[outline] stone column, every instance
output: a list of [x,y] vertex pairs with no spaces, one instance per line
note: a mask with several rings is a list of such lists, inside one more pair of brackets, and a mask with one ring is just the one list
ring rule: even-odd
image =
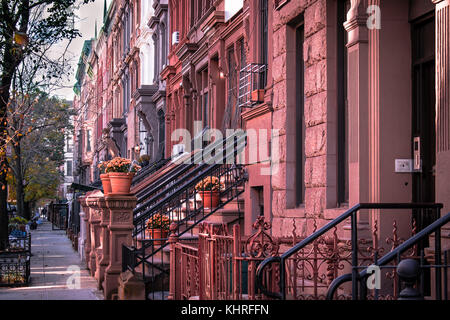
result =
[[[431,0],[436,6],[435,12],[436,34],[436,121],[436,134],[437,138],[436,155],[436,202],[441,203],[445,206],[441,211],[441,216],[446,215],[450,210],[450,187],[448,183],[450,176],[450,49],[450,0]],[[441,231],[441,248],[442,252],[450,249],[450,226],[444,226]],[[430,237],[430,245],[429,254],[432,258],[428,259],[431,264],[435,263],[434,258],[434,248],[435,244],[434,233]],[[435,278],[436,274],[434,269],[431,274],[432,292],[432,297],[435,298]],[[448,275],[446,281],[450,281],[450,275]],[[448,288],[447,294],[450,294],[450,288]]]
[[105,272],[104,291],[105,299],[110,300],[112,299],[113,295],[117,293],[119,275],[122,270],[122,245],[126,245],[131,246],[132,242],[133,218],[133,210],[136,206],[137,198],[133,196],[119,195],[110,194],[105,197],[106,207],[109,209],[110,217],[108,229],[109,229],[109,235],[110,251],[109,262]]
[[433,0],[436,6],[436,64],[436,110],[437,130],[436,134],[437,138],[436,175],[436,201],[444,204],[442,215],[450,211],[450,187],[448,183],[450,176],[450,80],[450,8],[450,0]]
[[[347,20],[344,25],[345,28],[348,33],[348,88],[349,140],[349,207],[361,202],[370,202],[370,184],[374,182],[370,180],[370,136],[367,130],[369,126],[369,91],[370,67],[369,63],[370,59],[369,52],[369,30],[367,26],[367,22],[368,16],[366,12],[368,0],[351,0],[351,8],[347,14]],[[369,217],[367,213],[362,213],[359,217],[359,226],[368,229]]]
[[80,220],[80,224],[84,225],[84,239],[82,239],[83,243],[83,249],[81,250],[84,254],[84,260],[88,269],[91,269],[90,261],[91,245],[91,235],[89,219],[90,213],[90,209],[86,203],[86,199],[87,195],[79,199],[83,214],[83,216],[79,215],[82,220]]
[[84,248],[87,236],[86,235],[86,221],[87,221],[85,208],[84,207],[82,203],[84,202],[85,198],[86,197],[81,197],[79,198],[80,206],[80,214],[79,212],[80,220],[80,232],[78,238],[78,252],[80,255],[81,261],[85,262],[85,255]]
[[101,194],[103,193],[99,192],[100,194],[94,193],[86,198],[86,202],[89,207],[90,240],[91,244],[91,249],[89,257],[90,265],[90,270],[91,276],[97,277],[96,269],[97,270],[98,257],[100,254],[99,250],[101,250],[100,245],[100,224],[101,218],[97,202]]
[[101,256],[98,262],[97,268],[98,274],[98,288],[102,290],[105,276],[105,271],[109,263],[110,249],[109,236],[109,232],[110,232],[108,228],[110,220],[110,216],[109,209],[107,208],[105,199],[106,198],[102,197],[98,199],[98,205],[101,217],[100,225],[101,229]]

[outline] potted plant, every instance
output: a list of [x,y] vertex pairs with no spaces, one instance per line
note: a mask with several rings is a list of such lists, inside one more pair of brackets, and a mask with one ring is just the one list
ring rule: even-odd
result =
[[138,160],[139,164],[143,167],[147,166],[148,165],[150,160],[150,156],[146,154],[145,154],[141,156],[140,156]]
[[108,162],[105,172],[107,173],[110,180],[112,194],[129,194],[132,181],[135,172],[142,168],[138,165],[133,163],[129,159],[117,157]]
[[104,195],[111,193],[111,186],[109,176],[106,172],[107,164],[108,166],[109,161],[104,161],[100,163],[99,162],[98,167],[100,171],[100,178],[102,182],[103,187],[103,191]]
[[[149,238],[156,239],[164,239],[168,237],[170,221],[168,216],[162,215],[158,213],[156,214],[155,214],[148,220],[146,224],[147,232],[149,236]],[[154,245],[161,245],[166,241],[164,240],[156,240],[155,242],[154,240]]]
[[201,196],[203,203],[204,208],[214,208],[218,206],[220,197],[220,191],[223,186],[218,177],[212,176],[208,176],[198,183],[195,188]]

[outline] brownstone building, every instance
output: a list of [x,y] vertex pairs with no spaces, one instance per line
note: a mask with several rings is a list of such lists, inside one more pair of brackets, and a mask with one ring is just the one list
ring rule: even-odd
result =
[[[114,140],[137,129],[139,118],[130,116],[135,109],[139,117],[148,121],[146,129],[159,143],[152,148],[154,164],[136,175],[131,191],[138,200],[133,211],[132,240],[124,244],[122,270],[118,296],[127,298],[128,287],[140,298],[161,299],[259,299],[272,295],[256,285],[256,270],[259,264],[259,284],[281,294],[281,298],[304,299],[322,299],[333,286],[353,279],[353,289],[343,287],[336,291],[341,298],[357,297],[356,266],[365,267],[399,248],[406,239],[414,239],[405,252],[423,264],[441,261],[441,252],[449,249],[449,231],[443,226],[449,210],[450,189],[446,183],[448,179],[449,113],[449,1],[407,0],[249,0],[239,1],[215,0],[153,2],[154,14],[147,23],[152,31],[155,56],[153,83],[147,86],[134,73],[140,60],[137,51],[127,51],[116,70],[114,81],[117,90],[111,123]],[[221,153],[211,153],[219,163],[210,164],[203,158],[198,162],[174,163],[180,152],[186,161],[231,143],[233,155],[241,153],[240,132],[247,132],[243,163],[224,163]],[[207,206],[197,185],[208,177],[217,177],[221,185],[218,206]],[[423,296],[439,299],[443,279],[439,268],[422,276]],[[147,223],[159,215],[166,216],[172,225],[170,233],[161,240],[151,236]],[[399,274],[395,272],[382,281],[384,288],[369,297],[397,298],[401,295],[397,286]],[[192,148],[192,139],[208,128],[217,130],[224,137]],[[135,141],[127,139],[131,144],[123,148],[124,155],[133,160]],[[181,140],[175,133],[180,129],[187,129],[190,138]],[[423,230],[433,223],[441,223],[431,231]],[[427,232],[419,241],[417,237],[420,232]],[[438,229],[443,232],[429,236]],[[127,79],[133,79],[129,89]]]

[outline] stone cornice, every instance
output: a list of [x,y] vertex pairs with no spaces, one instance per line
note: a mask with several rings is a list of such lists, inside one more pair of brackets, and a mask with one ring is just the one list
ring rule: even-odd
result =
[[253,107],[246,111],[242,112],[242,116],[243,120],[248,121],[255,118],[273,111],[273,106],[269,103],[264,103],[256,107]]
[[201,28],[202,32],[206,33],[210,30],[221,24],[225,23],[225,12],[223,11],[217,11],[217,10],[212,13],[214,14],[210,14]]
[[168,10],[168,4],[162,4],[159,2],[157,2],[156,5],[153,6],[155,10],[154,13],[155,16],[161,17],[161,16],[163,12]]
[[147,25],[148,25],[149,28],[153,29],[155,28],[158,23],[159,25],[160,19],[161,18],[154,16],[152,16],[149,21]]
[[187,58],[194,52],[198,49],[198,45],[195,43],[189,43],[185,42],[177,51],[176,54],[181,61],[185,60]]
[[136,91],[135,90],[134,97],[137,102],[141,97],[146,97],[144,96],[150,97],[154,95],[157,92],[158,88],[156,85],[141,85]]
[[167,79],[170,75],[177,73],[176,72],[174,67],[170,65],[168,65],[162,70],[160,74],[163,79]]
[[152,97],[152,100],[155,104],[158,100],[162,99],[165,99],[166,95],[166,91],[164,90],[158,90]]

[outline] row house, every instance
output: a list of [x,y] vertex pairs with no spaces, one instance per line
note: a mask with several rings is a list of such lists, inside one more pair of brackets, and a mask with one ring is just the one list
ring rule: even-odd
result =
[[[417,277],[422,296],[440,299],[448,279],[441,271],[448,268],[449,230],[444,224],[450,220],[450,189],[446,183],[448,176],[449,116],[449,0],[214,0],[113,1],[108,13],[112,18],[109,44],[111,79],[106,81],[106,109],[113,108],[103,122],[106,134],[116,147],[107,144],[105,159],[116,154],[133,160],[146,153],[154,165],[140,171],[134,179],[129,199],[123,198],[123,215],[129,214],[127,229],[131,232],[111,249],[122,258],[121,272],[115,273],[115,289],[108,291],[107,298],[174,299],[260,299],[270,297],[285,299],[368,298],[398,299],[403,293],[398,285],[403,279],[397,256],[419,266]],[[358,272],[367,277],[367,267],[372,264],[391,265],[380,280],[383,288],[367,289],[358,278]],[[199,183],[215,176],[221,185],[218,205],[206,205]],[[145,224],[160,214],[170,221],[170,234],[155,240]],[[90,200],[103,195],[93,192],[81,202],[85,212],[96,212],[100,207]],[[83,105],[83,89],[75,104]],[[180,129],[188,130],[189,136],[179,136]],[[223,152],[231,149],[232,163]],[[206,155],[216,161],[212,164],[206,161]]]

